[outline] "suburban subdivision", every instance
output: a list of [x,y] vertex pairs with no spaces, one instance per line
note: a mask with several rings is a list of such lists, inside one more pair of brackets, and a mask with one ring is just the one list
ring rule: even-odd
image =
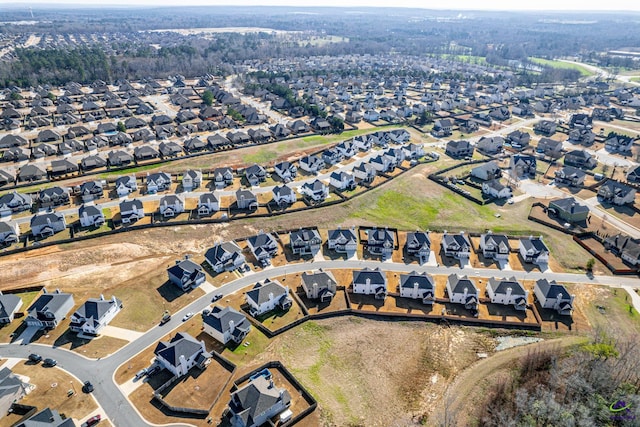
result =
[[[32,6],[0,8],[0,57],[0,427],[57,426],[374,426],[637,425],[640,414],[640,50],[638,23],[625,15],[548,13],[549,19],[522,12],[465,12],[364,8],[290,8],[201,7],[139,9],[143,20],[126,15],[124,9]],[[610,33],[616,18],[629,27],[628,39]]]

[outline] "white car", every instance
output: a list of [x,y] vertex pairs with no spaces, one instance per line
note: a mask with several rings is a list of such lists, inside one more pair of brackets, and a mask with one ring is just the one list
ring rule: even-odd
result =
[[186,314],[185,315],[182,319],[183,322],[186,321],[191,318],[194,314],[193,312],[190,312]]

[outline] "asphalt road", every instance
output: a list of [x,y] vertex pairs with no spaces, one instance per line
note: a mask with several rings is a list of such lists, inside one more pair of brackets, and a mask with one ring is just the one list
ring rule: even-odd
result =
[[[211,304],[211,292],[172,315],[172,319],[164,325],[154,327],[139,338],[131,342],[117,352],[107,357],[99,359],[88,359],[68,350],[36,344],[23,345],[11,344],[0,344],[0,357],[10,357],[25,358],[32,352],[56,359],[60,368],[68,371],[83,381],[90,380],[95,384],[94,396],[116,426],[143,426],[150,425],[140,415],[113,380],[113,376],[118,367],[146,348],[154,344],[164,336],[181,325],[183,316],[188,312],[198,313]],[[433,274],[465,274],[471,276],[513,276],[517,279],[535,280],[541,278],[554,279],[559,282],[580,283],[590,283],[622,288],[633,294],[633,290],[640,282],[637,277],[589,276],[578,274],[566,273],[511,271],[499,272],[491,269],[436,266],[420,266],[413,264],[353,260],[355,261],[317,261],[270,268],[241,277],[218,288],[214,293],[230,294],[264,279],[281,275],[298,273],[320,268],[329,269],[344,268],[348,269],[371,268],[379,267],[385,270],[404,272],[418,271]],[[640,296],[632,299],[635,308],[640,311]]]

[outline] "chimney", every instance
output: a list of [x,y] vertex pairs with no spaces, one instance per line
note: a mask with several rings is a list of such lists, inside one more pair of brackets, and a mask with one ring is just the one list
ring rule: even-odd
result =
[[235,324],[233,320],[230,320],[229,323],[229,331],[232,332],[235,330]]
[[512,292],[512,288],[510,287],[509,286],[506,290],[506,300],[509,300],[511,296]]
[[103,294],[100,294],[100,300],[103,301],[104,301],[104,297]]
[[271,291],[271,293],[269,293],[269,300],[273,300],[274,299],[274,295]]
[[47,294],[48,293],[47,289],[43,287],[42,290],[44,294]]
[[56,294],[60,294],[61,292],[59,288],[58,287],[55,291]]
[[564,298],[564,295],[562,293],[558,293],[556,299],[560,301]]

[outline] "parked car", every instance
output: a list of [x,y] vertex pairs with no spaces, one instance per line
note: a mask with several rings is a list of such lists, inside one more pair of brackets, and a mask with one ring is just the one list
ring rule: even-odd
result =
[[212,299],[212,302],[216,302],[217,301],[223,297],[223,294],[219,293],[217,294],[215,294]]
[[42,356],[41,356],[37,354],[33,353],[28,356],[29,361],[36,363],[39,363],[41,360],[42,362]]
[[85,424],[88,427],[94,426],[98,424],[101,420],[101,415],[98,414],[88,419],[87,420]]
[[94,387],[92,383],[89,381],[85,381],[84,385],[83,383],[82,391],[85,393],[90,393],[94,391]]
[[144,368],[142,369],[136,373],[135,378],[135,379],[139,379],[146,375],[148,373],[147,368]]
[[53,367],[57,365],[57,361],[54,359],[50,358],[46,358],[43,362],[43,366],[48,367]]
[[182,319],[183,322],[188,320],[195,314],[192,312],[188,312],[190,313],[185,314],[183,318]]

